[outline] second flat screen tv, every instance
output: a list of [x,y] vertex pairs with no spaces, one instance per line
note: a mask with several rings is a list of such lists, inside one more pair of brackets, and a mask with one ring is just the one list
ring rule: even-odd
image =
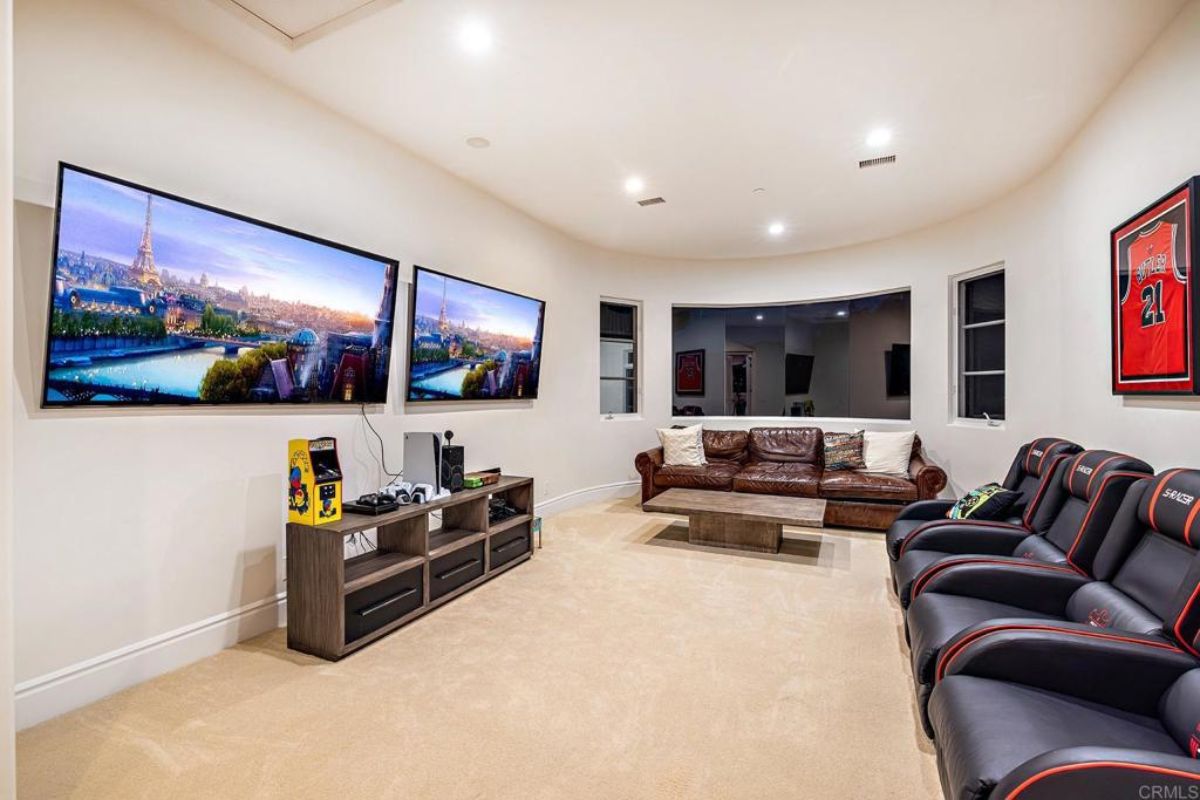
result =
[[538,394],[545,302],[536,299],[459,278],[418,266],[415,270],[412,296],[408,396],[409,402],[469,400],[534,399]]
[[287,403],[310,404],[384,402],[387,398],[398,264],[394,261],[78,167],[60,164],[48,338],[42,406],[83,406]]

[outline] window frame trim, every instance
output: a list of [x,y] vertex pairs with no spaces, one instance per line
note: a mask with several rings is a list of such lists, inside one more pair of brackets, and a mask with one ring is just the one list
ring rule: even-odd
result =
[[[596,407],[602,420],[633,419],[640,419],[643,404],[642,357],[641,341],[644,328],[644,303],[638,300],[601,295],[596,306],[598,315],[595,329],[598,335],[597,356],[599,356],[599,345],[605,341],[624,343],[630,341],[600,335],[599,315],[602,305],[606,304],[630,307],[634,310],[633,340],[633,377],[615,376],[605,376],[600,374],[600,366],[598,361],[596,392]],[[625,412],[607,412],[602,410],[600,390],[604,380],[621,381],[627,385],[632,382],[633,388],[634,410]]]
[[[1007,374],[1009,346],[1007,320],[1008,285],[1006,262],[999,261],[985,266],[950,276],[949,287],[951,310],[949,322],[952,353],[950,361],[950,402],[949,415],[951,424],[997,428],[1004,428],[1010,417]],[[1004,316],[999,319],[976,323],[961,323],[965,284],[997,274],[1004,274]],[[1000,419],[967,416],[963,415],[963,379],[968,377],[1004,375],[1004,416]],[[1004,368],[1000,370],[963,370],[966,331],[1004,324]]]

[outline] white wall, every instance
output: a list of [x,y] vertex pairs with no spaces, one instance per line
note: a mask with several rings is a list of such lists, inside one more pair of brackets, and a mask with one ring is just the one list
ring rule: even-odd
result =
[[12,8],[10,0],[0,0],[0,211],[0,349],[0,800],[15,796],[13,692],[12,560],[12,338],[8,333],[12,328],[13,269],[12,224]]
[[[756,304],[840,297],[912,287],[912,422],[957,489],[1000,476],[1017,445],[1039,434],[1065,434],[1092,446],[1128,449],[1159,467],[1196,462],[1200,435],[1196,402],[1114,399],[1108,389],[1107,232],[1111,226],[1200,169],[1200,102],[1200,4],[1192,3],[1052,168],[1018,191],[974,214],[896,239],[791,258],[729,262],[677,262],[609,254],[573,242],[118,1],[22,0],[17,7],[17,178],[22,199],[16,298],[16,542],[17,669],[25,723],[272,624],[264,612],[281,587],[283,444],[289,436],[338,435],[354,493],[367,487],[373,468],[362,427],[352,412],[313,415],[242,410],[47,412],[36,408],[49,260],[50,201],[56,160],[64,159],[346,243],[543,297],[549,300],[541,400],[466,412],[404,408],[394,401],[375,421],[391,443],[403,429],[457,430],[472,467],[496,464],[538,477],[540,499],[633,478],[632,454],[654,443],[653,428],[667,423],[672,397],[671,304]],[[950,394],[949,276],[1003,260],[1008,270],[1008,420],[1001,429],[953,422]],[[601,421],[598,409],[597,307],[601,295],[643,300],[643,412],[640,418]],[[177,645],[179,631],[219,631],[191,637],[191,650]],[[121,655],[149,643],[161,657]],[[855,420],[817,421],[831,429],[849,429]],[[208,624],[250,606],[232,625]],[[754,420],[709,419],[713,426],[753,424]],[[71,503],[57,501],[68,478]]]
[[[586,487],[634,479],[632,454],[650,445],[644,425],[600,419],[597,382],[599,297],[629,294],[602,280],[604,258],[293,93],[123,2],[28,0],[16,5],[17,180],[20,259],[16,281],[16,494],[16,633],[22,724],[172,665],[173,651],[199,654],[276,624],[275,598],[283,587],[284,458],[288,438],[329,434],[338,437],[351,495],[378,485],[379,478],[357,408],[315,414],[248,409],[42,411],[39,404],[56,162],[66,160],[327,238],[543,298],[548,302],[540,400],[464,410],[443,406],[400,411],[398,379],[393,385],[393,403],[374,416],[395,470],[402,430],[455,430],[471,468],[499,465],[510,473],[536,475],[539,501]],[[153,646],[155,660],[125,657],[122,648]],[[190,645],[173,641],[187,631]]]

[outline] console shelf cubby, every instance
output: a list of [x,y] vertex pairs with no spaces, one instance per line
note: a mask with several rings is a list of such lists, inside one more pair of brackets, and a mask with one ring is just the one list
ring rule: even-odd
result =
[[[505,475],[494,485],[463,491],[423,505],[412,505],[375,516],[346,513],[340,521],[320,526],[287,524],[287,607],[289,648],[334,661],[341,658],[532,557],[533,479]],[[346,536],[375,529],[378,549],[348,559],[344,557]],[[517,514],[489,524],[489,499],[501,497]]]

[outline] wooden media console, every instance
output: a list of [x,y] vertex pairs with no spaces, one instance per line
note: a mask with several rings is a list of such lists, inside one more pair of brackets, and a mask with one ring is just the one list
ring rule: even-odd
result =
[[[463,491],[425,504],[403,506],[397,510],[374,516],[346,513],[340,521],[320,526],[289,523],[287,527],[287,608],[289,648],[334,661],[341,658],[532,557],[532,536],[534,479],[504,475],[497,484]],[[374,529],[377,533],[377,550],[348,559],[344,557],[346,536]],[[501,495],[521,513],[493,523],[489,522],[489,498]],[[441,514],[441,526],[431,528],[432,514]]]

